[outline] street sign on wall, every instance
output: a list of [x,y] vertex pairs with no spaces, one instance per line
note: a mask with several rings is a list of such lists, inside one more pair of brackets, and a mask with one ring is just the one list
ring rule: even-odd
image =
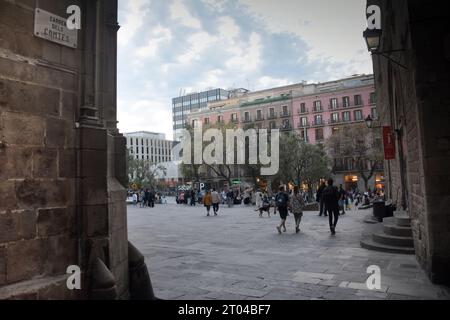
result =
[[37,7],[35,11],[34,28],[34,35],[47,40],[53,42],[66,46],[73,48],[77,48],[77,29],[69,30],[66,25],[67,19],[38,8]]
[[383,129],[383,138],[384,156],[385,160],[390,160],[395,159],[395,142],[394,135],[390,126],[384,126]]

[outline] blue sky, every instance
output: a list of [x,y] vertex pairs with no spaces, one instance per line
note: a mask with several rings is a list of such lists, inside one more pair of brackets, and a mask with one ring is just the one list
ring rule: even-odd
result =
[[305,81],[309,82],[326,81],[361,73],[372,73],[372,64],[361,33],[366,28],[365,15],[366,0],[123,0],[119,0],[119,23],[121,27],[118,34],[118,113],[119,127],[122,132],[146,130],[166,133],[167,138],[172,139],[171,99],[183,92],[189,93],[215,87],[225,88],[242,87],[255,90]]

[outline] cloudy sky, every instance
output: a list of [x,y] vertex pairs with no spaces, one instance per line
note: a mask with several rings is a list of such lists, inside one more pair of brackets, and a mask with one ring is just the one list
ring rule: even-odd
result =
[[167,138],[172,139],[171,99],[183,92],[189,93],[213,87],[229,88],[240,87],[256,90],[300,82],[304,80],[311,82],[332,80],[360,73],[372,73],[372,65],[361,33],[366,28],[365,15],[366,0],[140,0],[119,0],[119,22],[121,26],[118,36],[118,113],[119,127],[122,132],[146,130],[166,133]]

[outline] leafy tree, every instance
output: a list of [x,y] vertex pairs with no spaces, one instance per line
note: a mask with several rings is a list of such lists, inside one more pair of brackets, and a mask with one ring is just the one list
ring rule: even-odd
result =
[[307,143],[296,133],[289,134],[284,134],[280,136],[280,170],[277,177],[282,181],[289,182],[294,182],[295,184],[306,183],[311,194],[313,185],[322,178],[326,177],[330,174],[329,165],[330,161],[324,149],[321,145],[314,145]]
[[[363,180],[366,191],[368,188],[368,182],[374,174],[375,170],[381,166],[383,162],[383,155],[381,137],[381,131],[367,128],[364,124],[354,124],[349,126],[343,127],[326,140],[326,148],[331,157],[335,159],[341,159],[350,158],[353,166],[356,169]],[[336,167],[333,167],[333,171],[335,171]]]
[[127,170],[128,178],[130,183],[136,185],[138,188],[145,187],[157,188],[159,184],[158,177],[159,174],[163,174],[165,176],[167,172],[166,168],[162,165],[154,164],[147,160],[139,159],[134,158],[131,154],[128,154],[127,159]]

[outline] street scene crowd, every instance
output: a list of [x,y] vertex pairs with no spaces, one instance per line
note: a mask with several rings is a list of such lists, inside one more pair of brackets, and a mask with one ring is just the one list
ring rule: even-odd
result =
[[[175,194],[175,200],[177,204],[193,206],[199,205],[205,207],[207,216],[211,216],[211,207],[214,215],[218,215],[220,205],[225,205],[230,208],[237,205],[251,207],[255,206],[254,211],[259,212],[259,217],[263,217],[265,212],[269,217],[278,213],[281,221],[276,227],[278,233],[286,232],[286,220],[290,213],[294,216],[296,233],[300,232],[300,225],[303,213],[309,206],[314,204],[318,206],[319,216],[328,217],[330,231],[333,236],[336,232],[336,227],[340,216],[353,209],[365,209],[371,207],[373,201],[384,198],[384,192],[381,188],[374,192],[369,188],[367,192],[362,193],[356,188],[345,190],[342,185],[334,186],[333,179],[328,179],[326,183],[322,181],[313,195],[297,186],[289,187],[285,185],[280,185],[277,192],[271,192],[265,188],[233,188],[220,190],[204,188],[181,191]],[[167,197],[171,193],[163,192],[157,192],[152,189],[147,188],[134,191],[129,189],[128,196],[129,202],[142,208],[153,208],[157,204],[167,204]]]

